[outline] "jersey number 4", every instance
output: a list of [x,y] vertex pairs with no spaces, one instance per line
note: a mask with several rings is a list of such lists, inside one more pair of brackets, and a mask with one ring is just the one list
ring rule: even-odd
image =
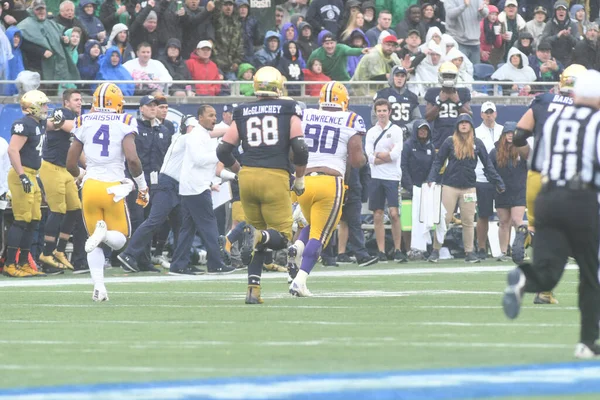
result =
[[103,157],[108,157],[109,155],[110,136],[109,129],[109,125],[103,124],[93,137],[93,143],[101,145],[102,149],[99,155]]
[[246,123],[246,133],[248,145],[252,147],[257,147],[263,144],[270,146],[276,145],[279,139],[278,120],[276,116],[265,116],[261,118],[254,117],[249,118]]

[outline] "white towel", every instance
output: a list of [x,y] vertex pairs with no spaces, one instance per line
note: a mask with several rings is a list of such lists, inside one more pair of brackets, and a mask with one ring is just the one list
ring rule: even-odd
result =
[[107,194],[114,194],[113,201],[118,202],[126,197],[133,190],[134,186],[133,182],[129,179],[122,180],[120,185],[110,186],[112,187],[107,188]]
[[432,243],[430,231],[423,222],[419,221],[421,198],[421,188],[413,185],[412,210],[412,220],[411,243],[411,248],[422,251],[427,251],[427,245]]

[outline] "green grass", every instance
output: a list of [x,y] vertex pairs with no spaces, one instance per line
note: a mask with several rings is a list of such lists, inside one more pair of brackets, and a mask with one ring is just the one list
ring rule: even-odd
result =
[[[247,306],[243,304],[246,283],[244,273],[236,274],[239,279],[142,283],[107,283],[111,302],[95,304],[91,300],[91,285],[70,285],[27,287],[3,287],[0,293],[2,308],[0,351],[0,388],[106,382],[124,382],[234,376],[257,376],[282,374],[406,370],[561,362],[573,361],[572,354],[579,333],[576,289],[577,271],[568,270],[556,292],[561,304],[553,306],[534,306],[529,295],[519,318],[513,322],[505,318],[500,305],[504,285],[506,272],[457,273],[429,273],[382,276],[346,276],[343,270],[359,270],[350,266],[334,270],[317,267],[308,284],[316,297],[307,299],[289,298],[285,276],[263,280],[264,306]],[[375,265],[372,270],[401,269],[409,270],[421,267],[469,267],[462,261],[435,264]],[[337,276],[318,276],[320,271],[337,271]],[[108,270],[109,276],[125,276],[119,269]],[[69,276],[64,277],[90,280],[89,276]],[[509,266],[491,261],[484,265]]]

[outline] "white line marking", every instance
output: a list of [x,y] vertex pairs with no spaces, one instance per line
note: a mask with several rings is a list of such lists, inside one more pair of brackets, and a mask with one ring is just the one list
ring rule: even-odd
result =
[[427,326],[444,326],[467,327],[579,327],[580,324],[542,323],[513,323],[509,322],[503,323],[482,323],[460,322],[450,322],[438,321],[436,322],[409,322],[408,325]]

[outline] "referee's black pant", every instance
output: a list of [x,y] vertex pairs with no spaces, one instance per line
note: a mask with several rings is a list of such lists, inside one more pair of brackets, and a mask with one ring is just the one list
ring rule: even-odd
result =
[[592,190],[576,190],[561,188],[544,188],[537,198],[535,206],[536,218],[535,249],[533,256],[533,264],[525,264],[520,267],[526,277],[525,291],[533,293],[553,290],[561,278],[569,256],[573,255],[580,269],[579,298],[579,307],[581,315],[581,323],[580,342],[589,345],[595,343],[599,336],[600,306],[599,257],[599,208],[599,193]]

